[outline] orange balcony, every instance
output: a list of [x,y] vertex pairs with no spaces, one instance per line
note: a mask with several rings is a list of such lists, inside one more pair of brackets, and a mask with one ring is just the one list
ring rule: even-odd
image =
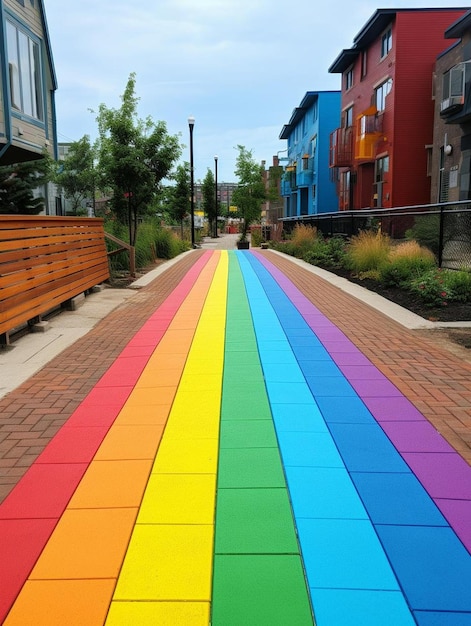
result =
[[355,160],[371,161],[375,159],[376,145],[380,136],[382,135],[382,116],[379,116],[376,106],[370,107],[357,117],[356,122]]

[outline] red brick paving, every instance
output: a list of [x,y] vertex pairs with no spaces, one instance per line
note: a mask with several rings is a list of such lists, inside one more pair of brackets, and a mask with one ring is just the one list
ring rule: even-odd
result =
[[[134,334],[169,294],[204,251],[198,250],[184,257],[149,285],[132,296],[100,322],[87,334],[48,363],[45,367],[16,389],[0,400],[0,502],[4,498],[109,367]],[[410,331],[327,282],[285,258],[268,251],[262,251],[267,258],[284,272],[292,281],[322,312],[328,316],[434,425],[460,454],[471,464],[471,364],[428,338],[422,331]]]

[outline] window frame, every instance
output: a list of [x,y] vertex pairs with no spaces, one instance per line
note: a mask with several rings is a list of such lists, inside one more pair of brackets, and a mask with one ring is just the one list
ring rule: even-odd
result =
[[365,78],[367,74],[368,58],[367,50],[365,49],[364,49],[361,54],[361,79]]
[[353,125],[353,105],[350,106],[344,109],[344,128],[351,128]]
[[[442,100],[446,100],[448,98],[463,96],[465,92],[466,66],[464,63],[459,63],[443,73],[442,80]],[[457,83],[459,78],[459,93],[457,90]]]
[[45,124],[45,106],[42,51],[42,41],[24,25],[15,20],[13,16],[7,15],[6,22],[7,56],[9,76],[10,103],[14,114],[27,117],[36,123]]
[[381,37],[381,59],[384,59],[389,53],[392,49],[393,44],[392,37],[392,26],[389,26],[383,33]]
[[389,172],[390,158],[388,154],[378,157],[375,161],[375,173],[374,171],[375,183],[381,183],[385,181],[384,174]]
[[350,90],[353,86],[354,82],[354,77],[353,66],[351,66],[345,73],[345,89],[346,91]]
[[375,103],[378,113],[383,112],[386,107],[386,98],[392,90],[393,85],[393,81],[391,77],[389,77],[381,83],[375,88],[374,93]]

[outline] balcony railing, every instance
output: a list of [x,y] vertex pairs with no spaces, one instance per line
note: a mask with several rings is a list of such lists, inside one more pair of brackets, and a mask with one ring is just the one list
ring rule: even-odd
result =
[[312,184],[313,180],[313,174],[312,170],[303,170],[297,173],[297,185],[300,186],[308,186]]
[[291,185],[289,180],[287,179],[282,179],[281,184],[281,195],[283,196],[287,196],[291,195],[292,191]]
[[375,107],[371,107],[357,117],[356,124],[355,159],[366,161],[375,159],[375,150],[377,141],[382,134],[382,127],[383,115],[379,115]]
[[353,163],[353,127],[348,127],[346,128],[338,128],[331,133],[330,138],[330,152],[329,163],[330,167],[350,167]]

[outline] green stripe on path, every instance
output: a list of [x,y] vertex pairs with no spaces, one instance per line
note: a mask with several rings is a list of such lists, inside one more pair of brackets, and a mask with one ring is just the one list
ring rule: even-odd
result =
[[235,251],[229,254],[229,279],[218,477],[211,626],[312,626],[313,620],[291,508],[262,371],[244,283]]

